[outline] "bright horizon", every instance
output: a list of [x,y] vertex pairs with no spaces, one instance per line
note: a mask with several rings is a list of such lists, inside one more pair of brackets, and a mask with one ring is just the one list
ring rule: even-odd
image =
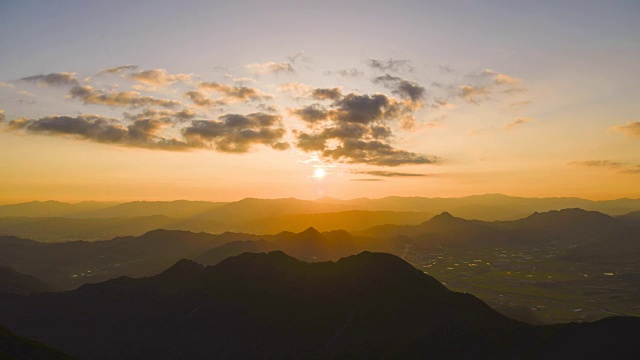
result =
[[79,3],[2,4],[0,14],[3,56],[0,81],[0,204],[40,201],[169,201],[174,200],[235,201],[245,198],[351,199],[394,196],[453,197],[500,193],[520,197],[574,197],[597,200],[640,197],[640,66],[636,63],[640,55],[640,3],[620,0],[615,6],[594,1],[570,1],[562,4],[500,1],[402,2],[371,4],[365,1],[300,3],[287,1],[264,3],[137,2]]

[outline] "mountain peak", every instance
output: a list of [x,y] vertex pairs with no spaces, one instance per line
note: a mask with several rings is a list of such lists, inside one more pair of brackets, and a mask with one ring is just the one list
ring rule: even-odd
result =
[[172,266],[160,274],[159,276],[165,277],[184,276],[188,276],[199,273],[206,267],[194,261],[186,259],[181,259]]

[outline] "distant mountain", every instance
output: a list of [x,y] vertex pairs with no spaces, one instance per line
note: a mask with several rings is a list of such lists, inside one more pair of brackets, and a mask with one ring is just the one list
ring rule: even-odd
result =
[[7,360],[20,360],[24,359],[35,360],[73,360],[71,356],[65,354],[60,351],[26,338],[20,337],[12,333],[8,330],[0,326],[0,359]]
[[223,202],[191,201],[183,200],[178,200],[174,201],[138,201],[125,203],[106,208],[74,215],[77,218],[111,218],[134,217],[161,216],[182,219],[195,217],[227,204]]
[[41,279],[60,289],[72,289],[89,282],[97,282],[125,275],[132,276],[148,276],[158,272],[181,258],[192,258],[208,249],[236,239],[237,235],[231,234],[213,235],[205,233],[194,233],[182,231],[154,230],[138,237],[120,237],[105,241],[89,242],[81,241],[61,243],[41,243],[14,237],[0,236],[0,264]]
[[83,202],[76,204],[72,204],[55,201],[31,201],[33,202],[5,205],[0,205],[0,217],[8,216],[39,217],[57,217],[68,216],[85,212],[106,208],[114,205],[114,203],[102,202]]
[[48,284],[43,281],[31,276],[17,272],[11,268],[0,266],[0,293],[22,295],[27,295],[45,292],[53,292],[57,290],[54,287]]
[[420,223],[433,217],[433,213],[423,212],[391,211],[379,211],[350,210],[327,213],[305,214],[298,214],[266,217],[262,218],[249,220],[235,224],[235,227],[243,231],[248,232],[262,234],[275,234],[284,231],[299,232],[311,227],[323,231],[341,230],[352,231],[360,231],[378,225],[386,224],[415,225]]
[[110,239],[115,237],[128,235],[137,236],[156,229],[181,230],[199,232],[219,233],[228,230],[229,225],[209,220],[181,219],[168,217],[161,215],[126,218],[90,218],[38,217],[0,217],[0,235],[8,235],[48,242],[54,242],[84,240],[90,241]]
[[339,211],[352,210],[354,206],[345,205],[327,204],[311,201],[292,198],[280,199],[265,199],[247,198],[239,201],[225,204],[210,211],[199,215],[195,218],[202,219],[210,219],[225,222],[239,222],[259,218],[297,214],[308,214],[334,212]]
[[84,359],[259,358],[525,358],[589,358],[612,355],[619,359],[634,358],[640,355],[637,343],[640,332],[640,318],[622,318],[591,324],[536,327],[505,318],[473,296],[450,291],[433,278],[392,255],[366,252],[334,262],[305,263],[277,251],[267,254],[245,254],[225,260],[213,267],[204,267],[192,261],[182,260],[157,276],[139,279],[122,278],[85,286],[70,292],[38,295],[25,298],[0,298],[0,321],[16,332],[50,344]]
[[467,220],[452,216],[449,212],[444,212],[427,221],[415,226],[407,225],[403,226],[399,225],[386,225],[378,226],[356,233],[363,236],[378,237],[391,237],[401,235],[410,236],[414,236],[426,234],[452,235],[469,234],[483,234],[492,231],[492,227],[485,222],[474,220]]
[[634,211],[636,212],[631,212],[624,215],[618,216],[617,219],[621,221],[627,225],[627,226],[636,227],[640,227],[640,211]]

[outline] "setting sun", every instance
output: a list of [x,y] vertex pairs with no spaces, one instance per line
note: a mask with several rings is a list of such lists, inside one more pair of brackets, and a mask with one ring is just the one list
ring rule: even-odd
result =
[[314,177],[317,179],[321,179],[325,177],[327,173],[326,172],[323,168],[316,168],[314,172],[313,178]]

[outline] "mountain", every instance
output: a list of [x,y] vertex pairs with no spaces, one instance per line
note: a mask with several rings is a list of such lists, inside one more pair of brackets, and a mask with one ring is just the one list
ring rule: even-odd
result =
[[[258,358],[525,358],[557,358],[570,352],[575,358],[592,358],[613,352],[621,358],[632,358],[640,354],[636,345],[640,331],[640,318],[612,319],[607,323],[537,327],[503,317],[474,296],[450,291],[436,280],[393,255],[366,252],[334,262],[304,263],[279,251],[266,254],[247,253],[227,259],[212,267],[205,267],[189,260],[182,260],[157,276],[138,279],[122,278],[85,286],[70,292],[38,295],[24,298],[0,297],[0,321],[13,331],[53,345],[69,353],[85,359]],[[580,340],[590,340],[597,335],[599,340],[577,346]]]
[[477,233],[486,233],[492,231],[492,228],[483,222],[475,220],[467,220],[452,216],[449,212],[444,212],[416,226],[408,225],[385,225],[373,227],[356,233],[363,236],[378,237],[391,237],[401,235],[410,236],[414,236],[426,234],[455,235]]
[[626,224],[627,226],[634,227],[640,227],[640,211],[634,211],[618,217],[616,218]]
[[27,295],[45,292],[53,292],[57,290],[54,287],[48,284],[43,281],[31,276],[17,272],[14,270],[0,265],[0,293],[23,295]]
[[72,357],[52,348],[32,340],[17,336],[6,329],[0,326],[0,359],[7,360],[20,360],[24,359],[35,360],[72,360]]
[[111,240],[91,242],[80,241],[61,243],[43,243],[7,236],[0,236],[0,265],[7,266],[20,272],[34,276],[47,282],[60,289],[72,289],[89,282],[97,282],[125,275],[132,276],[149,276],[165,268],[181,258],[191,258],[211,248],[236,239],[238,235],[232,234],[215,235],[204,233],[194,233],[183,231],[154,230],[138,237],[118,237]]
[[33,202],[5,205],[0,205],[0,217],[8,216],[39,217],[53,217],[68,216],[89,211],[92,211],[112,206],[114,205],[114,203],[102,202],[83,202],[76,204],[72,204],[55,201],[31,201]]
[[312,201],[295,199],[296,198],[274,199],[265,199],[247,198],[236,202],[228,203],[210,211],[197,216],[198,219],[210,219],[223,222],[239,222],[259,218],[263,218],[267,215],[271,217],[296,214],[307,214],[333,212],[337,211],[352,210],[353,206],[320,203]]
[[0,217],[0,234],[32,239],[37,241],[52,242],[83,240],[90,241],[110,239],[119,236],[131,235],[138,236],[156,229],[178,230],[217,233],[227,230],[228,225],[210,220],[183,219],[173,218],[160,215],[139,217],[93,218],[35,217]]
[[227,204],[223,202],[191,201],[181,200],[175,201],[137,201],[120,204],[110,207],[75,215],[74,217],[81,218],[113,218],[150,216],[159,215],[174,218],[192,218]]
[[312,226],[320,231],[344,230],[347,231],[359,231],[373,226],[385,224],[416,225],[432,217],[433,214],[426,212],[388,211],[379,211],[350,210],[327,213],[303,214],[298,214],[267,217],[249,220],[235,224],[235,227],[243,231],[247,232],[263,234],[275,234],[283,231],[300,232]]

